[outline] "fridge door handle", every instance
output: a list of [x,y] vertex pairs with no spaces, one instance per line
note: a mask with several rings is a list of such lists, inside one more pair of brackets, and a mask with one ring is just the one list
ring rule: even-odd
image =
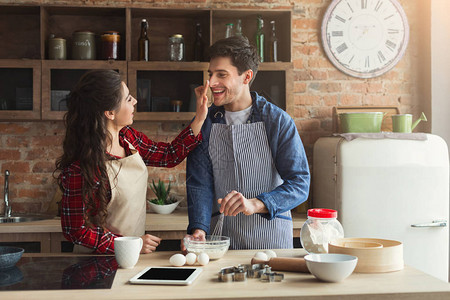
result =
[[447,225],[447,220],[435,220],[430,223],[414,224],[411,225],[411,227],[446,227]]

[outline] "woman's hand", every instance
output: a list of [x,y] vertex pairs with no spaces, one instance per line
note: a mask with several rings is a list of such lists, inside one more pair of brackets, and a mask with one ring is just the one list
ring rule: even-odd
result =
[[205,85],[204,86],[200,86],[195,89],[196,99],[196,115],[194,120],[191,124],[191,127],[195,136],[197,136],[200,131],[204,121],[206,119],[208,111],[208,101],[207,92],[209,88],[209,80],[207,80]]
[[143,241],[143,245],[140,253],[145,254],[150,253],[156,250],[156,247],[160,244],[161,240],[161,238],[148,234],[146,234],[141,237]]

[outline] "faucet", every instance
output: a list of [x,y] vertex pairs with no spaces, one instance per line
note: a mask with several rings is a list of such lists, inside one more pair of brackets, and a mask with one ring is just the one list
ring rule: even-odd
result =
[[6,170],[5,172],[5,176],[4,193],[5,211],[5,212],[4,216],[8,218],[11,217],[11,206],[9,202],[9,177],[10,173],[9,170]]

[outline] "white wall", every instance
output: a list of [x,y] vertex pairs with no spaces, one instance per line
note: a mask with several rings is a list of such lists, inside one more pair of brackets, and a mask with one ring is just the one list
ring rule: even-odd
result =
[[[431,70],[432,118],[432,133],[441,136],[450,146],[450,19],[448,15],[450,11],[450,0],[432,0],[431,7]],[[450,274],[449,279],[450,282]]]
[[432,78],[431,82],[432,106],[432,133],[440,136],[445,139],[448,145],[450,145],[450,18],[448,13],[450,12],[450,0],[432,0],[431,5],[431,64],[431,74]]

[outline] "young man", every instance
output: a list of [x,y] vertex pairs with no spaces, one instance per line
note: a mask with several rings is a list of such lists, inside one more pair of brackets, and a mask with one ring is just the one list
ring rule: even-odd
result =
[[249,86],[256,74],[260,59],[254,47],[249,44],[246,38],[232,37],[215,42],[210,49],[209,83],[196,89],[197,101],[204,100],[209,85],[212,92],[214,104],[210,108],[202,129],[203,142],[188,156],[187,167],[187,189],[189,222],[188,233],[199,239],[213,232],[221,213],[224,214],[222,235],[230,237],[230,249],[293,248],[293,243],[291,210],[306,200],[309,192],[310,176],[307,160],[301,140],[292,118],[285,112],[254,92],[250,92]]

